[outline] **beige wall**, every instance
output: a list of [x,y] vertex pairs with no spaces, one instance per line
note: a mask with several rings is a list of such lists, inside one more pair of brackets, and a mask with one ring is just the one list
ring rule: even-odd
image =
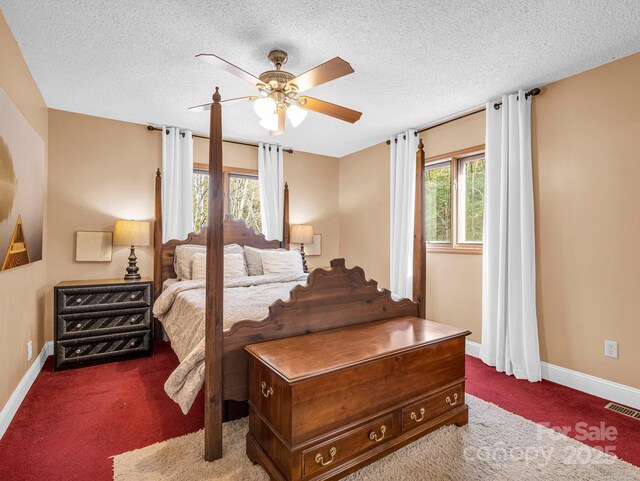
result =
[[362,266],[368,278],[377,280],[380,287],[389,288],[390,214],[390,182],[389,147],[383,143],[346,156],[340,159],[339,185],[340,221],[340,256],[345,258],[348,266]]
[[[116,219],[152,220],[154,205],[154,173],[161,163],[161,132],[147,132],[146,126],[56,110],[49,110],[50,152],[48,202],[49,206],[48,281],[48,319],[45,338],[52,339],[53,313],[52,287],[62,280],[120,277],[124,275],[129,252],[127,247],[114,246],[112,263],[75,263],[75,231],[80,230],[112,230]],[[309,266],[327,266],[330,259],[338,255],[339,245],[338,190],[338,159],[300,152],[285,155],[285,178],[290,187],[291,223],[311,223],[317,232],[323,234],[323,255],[308,257]],[[257,149],[225,142],[223,152],[225,165],[257,169]],[[142,275],[152,276],[152,247],[139,247],[136,251]],[[208,163],[208,140],[196,138],[194,144],[194,162]]]
[[[42,261],[0,273],[0,410],[4,406],[31,364],[44,345],[45,339],[45,308],[46,274],[48,258],[45,253]],[[48,136],[47,108],[4,18],[0,11],[0,86],[8,95],[44,141],[46,153]],[[27,362],[27,343],[30,339],[33,343],[33,358],[31,362]],[[47,244],[47,224],[45,218],[44,243],[45,249]]]
[[[640,351],[639,347],[640,331],[640,253],[631,246],[640,236],[640,191],[638,184],[640,171],[640,53],[572,77],[547,85],[533,103],[533,159],[536,212],[538,312],[542,358],[551,363],[635,387],[640,389]],[[603,357],[605,339],[619,341],[619,360]]]
[[[546,86],[533,102],[533,150],[534,190],[536,206],[538,315],[542,361],[638,388],[640,383],[637,367],[640,363],[639,339],[640,285],[640,255],[629,246],[640,234],[640,218],[637,214],[640,192],[636,185],[640,174],[640,90],[640,53]],[[389,256],[389,181],[388,146],[381,144],[340,159],[341,252],[350,264],[360,264],[369,275],[388,284]],[[470,339],[479,342],[481,331],[482,258],[477,255],[429,253],[427,257],[427,308],[430,319],[469,328],[474,332]],[[428,157],[484,143],[484,114],[480,113],[422,133]],[[619,360],[603,357],[605,339],[619,341]],[[375,224],[366,220],[373,216]]]

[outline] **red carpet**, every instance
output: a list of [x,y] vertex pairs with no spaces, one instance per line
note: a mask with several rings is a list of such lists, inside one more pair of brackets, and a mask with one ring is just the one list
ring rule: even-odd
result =
[[[51,357],[44,367],[0,443],[0,480],[83,480],[112,480],[112,456],[197,430],[203,425],[203,401],[200,395],[189,415],[184,416],[176,405],[164,394],[163,383],[178,362],[168,345],[157,343],[154,357],[54,373],[51,369]],[[549,382],[531,383],[516,380],[496,372],[476,359],[467,357],[467,389],[469,393],[534,421],[569,427],[574,438],[583,431],[576,431],[577,423],[585,422],[587,426],[600,426],[601,421],[617,429],[616,441],[583,441],[593,446],[612,445],[619,457],[640,466],[640,422],[603,409],[605,401]]]

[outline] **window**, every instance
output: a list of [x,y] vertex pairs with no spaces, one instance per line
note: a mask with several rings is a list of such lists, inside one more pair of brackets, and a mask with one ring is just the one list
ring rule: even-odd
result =
[[428,159],[425,168],[425,231],[428,249],[434,251],[478,253],[482,252],[484,210],[484,192],[485,170],[484,145],[475,148],[449,154],[436,158]]
[[[235,218],[245,220],[248,226],[261,233],[261,217],[258,174],[255,170],[235,168],[225,169],[223,173],[225,190],[224,211],[230,214]],[[198,232],[207,224],[208,202],[208,190],[209,178],[206,165],[195,164],[193,178],[193,201],[194,231]]]

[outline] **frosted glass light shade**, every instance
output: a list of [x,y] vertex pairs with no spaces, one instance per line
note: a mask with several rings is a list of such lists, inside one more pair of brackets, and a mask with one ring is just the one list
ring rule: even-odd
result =
[[254,101],[254,110],[259,117],[263,119],[274,114],[276,105],[275,101],[269,97],[264,98],[259,98]]
[[150,229],[149,222],[128,220],[118,220],[115,224],[113,239],[114,245],[143,246],[150,246]]
[[290,242],[296,244],[311,244],[313,241],[313,226],[309,225],[299,224],[297,225],[291,225],[290,232]]
[[304,109],[296,105],[290,105],[287,109],[286,113],[289,120],[294,128],[301,124],[306,117],[308,112]]
[[271,115],[263,117],[259,123],[262,127],[268,130],[273,131],[278,131],[278,115],[276,114],[271,114]]

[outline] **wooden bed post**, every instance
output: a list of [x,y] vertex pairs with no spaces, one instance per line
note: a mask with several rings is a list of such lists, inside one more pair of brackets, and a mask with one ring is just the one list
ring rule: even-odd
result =
[[413,274],[413,300],[418,304],[419,312],[419,317],[426,318],[426,250],[425,227],[424,190],[425,158],[424,146],[421,138],[420,139],[416,156],[415,206],[414,221],[414,240],[413,253],[414,257]]
[[208,228],[207,239],[206,274],[205,325],[205,449],[204,458],[208,461],[213,461],[222,457],[222,392],[223,314],[223,196],[222,137],[222,118],[219,89],[216,87],[211,107],[209,155]]
[[289,248],[290,231],[289,216],[289,190],[288,185],[285,181],[284,190],[284,205],[283,212],[284,210],[283,219],[283,247],[288,250]]
[[162,250],[162,195],[162,187],[161,172],[158,167],[156,174],[155,185],[154,238],[154,297],[156,300],[162,291],[162,264],[161,260]]

